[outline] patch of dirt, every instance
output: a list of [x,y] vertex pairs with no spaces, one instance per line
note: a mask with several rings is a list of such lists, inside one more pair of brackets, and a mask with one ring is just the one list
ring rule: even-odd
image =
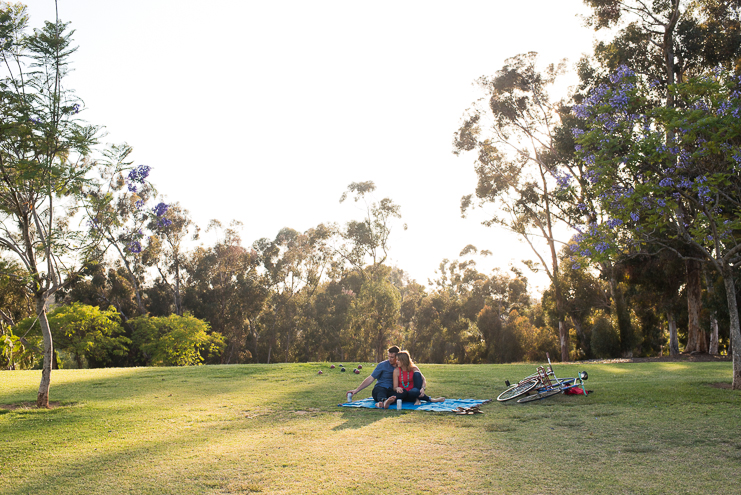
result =
[[[27,409],[36,409],[36,402],[23,402],[19,404],[0,404],[0,409],[8,410]],[[55,408],[62,407],[60,401],[49,401],[49,409],[53,409]]]
[[714,383],[710,383],[709,386],[716,388],[729,390],[732,389],[732,383],[722,382],[718,382]]

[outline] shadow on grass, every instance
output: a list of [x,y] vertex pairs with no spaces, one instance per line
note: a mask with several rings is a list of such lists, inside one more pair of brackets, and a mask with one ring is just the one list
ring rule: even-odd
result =
[[333,431],[340,431],[350,429],[358,429],[370,425],[387,417],[391,412],[391,410],[387,410],[360,408],[345,408],[342,412],[342,417],[345,422],[332,428]]

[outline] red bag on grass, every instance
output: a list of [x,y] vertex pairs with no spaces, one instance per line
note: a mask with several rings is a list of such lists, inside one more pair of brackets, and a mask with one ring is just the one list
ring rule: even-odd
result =
[[580,387],[574,387],[568,389],[564,391],[564,394],[569,395],[587,395],[587,392]]

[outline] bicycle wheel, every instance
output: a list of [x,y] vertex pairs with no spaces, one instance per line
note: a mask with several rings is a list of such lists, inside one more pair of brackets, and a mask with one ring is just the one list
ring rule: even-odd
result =
[[525,397],[520,398],[517,402],[520,403],[524,403],[542,399],[561,393],[563,391],[559,388],[555,389],[549,390]]
[[522,395],[528,392],[537,386],[540,382],[535,379],[534,381],[522,382],[516,385],[511,386],[503,392],[497,397],[497,401],[501,402],[513,399]]

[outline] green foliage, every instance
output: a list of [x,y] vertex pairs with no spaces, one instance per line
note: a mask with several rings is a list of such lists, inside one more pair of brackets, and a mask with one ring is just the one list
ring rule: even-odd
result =
[[363,284],[357,297],[353,299],[349,310],[350,330],[342,337],[351,349],[351,353],[359,358],[370,358],[378,361],[383,360],[383,356],[392,336],[397,330],[397,323],[400,313],[400,295],[398,290],[390,283],[386,277],[374,277],[366,280]]
[[620,339],[617,331],[609,318],[605,316],[599,316],[593,323],[591,335],[591,348],[594,355],[599,358],[614,358],[620,356]]
[[209,324],[186,313],[184,316],[172,315],[165,317],[156,317],[142,316],[129,320],[129,324],[134,328],[133,339],[136,346],[144,354],[151,365],[158,366],[187,366],[200,364],[204,360],[202,353],[209,355],[218,354],[222,351],[225,345],[224,338],[217,332],[209,333]]
[[[48,320],[56,349],[66,351],[72,355],[78,368],[83,368],[86,364],[92,367],[101,367],[110,366],[119,362],[121,358],[127,356],[129,351],[128,346],[132,341],[124,335],[124,330],[120,323],[120,316],[114,307],[103,310],[97,307],[74,302],[68,305],[56,308],[48,314]],[[36,318],[28,318],[17,324],[16,333],[26,332],[33,323],[32,333],[38,335],[38,323],[34,324]]]

